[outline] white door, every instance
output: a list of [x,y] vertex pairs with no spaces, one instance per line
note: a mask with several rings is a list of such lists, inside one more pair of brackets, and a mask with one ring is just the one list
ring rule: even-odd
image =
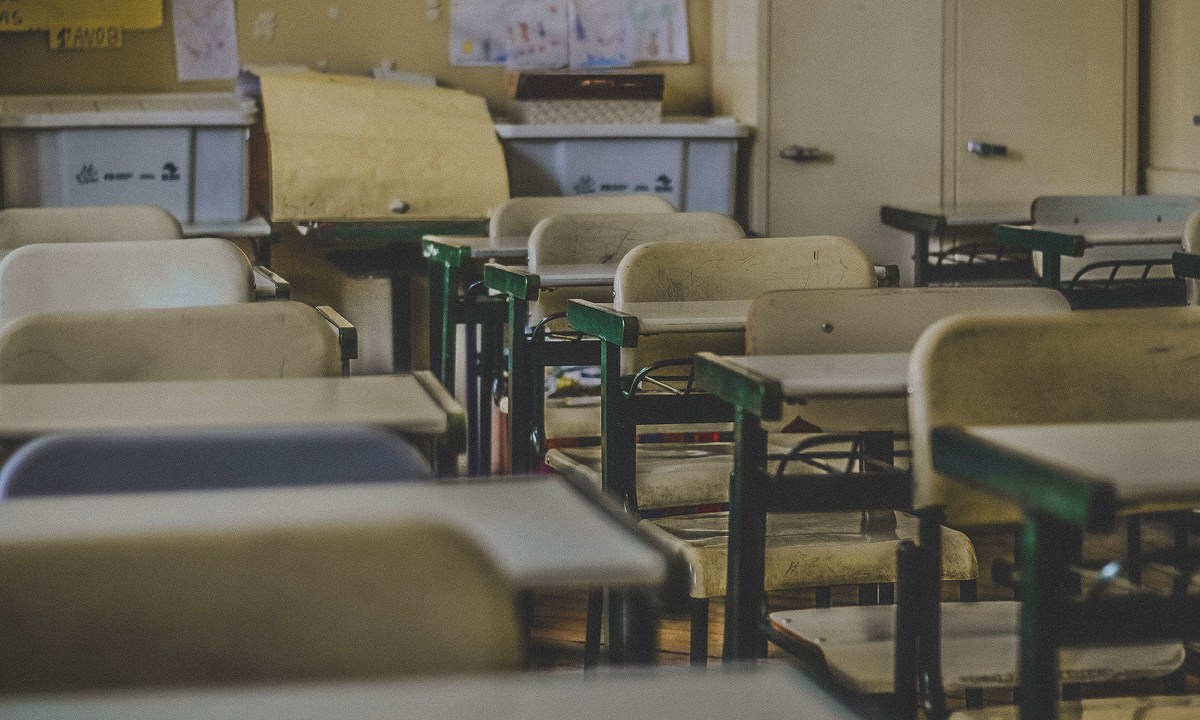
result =
[[[955,102],[946,109],[954,133],[946,154],[953,161],[948,169],[947,201],[960,203],[1026,201],[1043,194],[1121,194],[1132,175],[1126,164],[1126,137],[1136,135],[1127,99],[1136,97],[1127,63],[1135,62],[1126,39],[1136,22],[1125,0],[954,0],[950,16],[955,31],[948,36],[947,71],[952,80]],[[1006,146],[1007,156],[980,156],[967,150],[968,141]]]
[[[766,124],[768,231],[772,236],[838,234],[859,242],[877,263],[895,263],[911,274],[911,238],[879,224],[879,206],[885,203],[935,203],[939,200],[941,176],[942,3],[931,0],[900,2],[893,0],[778,0],[770,2],[768,66],[769,111]],[[781,151],[793,145],[820,150],[817,158],[799,161],[779,157]]]

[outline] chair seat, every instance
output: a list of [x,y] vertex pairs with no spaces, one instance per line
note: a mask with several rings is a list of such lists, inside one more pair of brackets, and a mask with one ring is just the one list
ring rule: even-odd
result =
[[[772,627],[820,652],[832,674],[859,693],[888,693],[893,689],[895,606],[854,606],[773,612],[770,616]],[[969,603],[942,603],[942,673],[946,690],[953,691],[969,687],[1013,687],[1017,683],[1019,603],[1012,600]],[[1059,653],[1062,682],[1106,682],[1164,677],[1182,665],[1185,653],[1180,641],[1064,649]]]
[[[768,514],[765,578],[765,590],[842,585],[891,583],[896,580],[896,544],[901,539],[915,539],[918,529],[917,518],[905,513],[878,511],[865,514],[861,512]],[[728,552],[727,512],[644,520],[641,524],[653,528],[687,557],[692,574],[690,593],[695,598],[719,597],[725,595]],[[977,577],[978,568],[973,548],[968,538],[958,531],[943,528],[943,578],[949,580],[968,580]]]
[[[1189,720],[1200,716],[1200,696],[1145,696],[1089,699],[1079,702],[1061,703],[1059,707],[1059,717],[1075,720]],[[1016,705],[1006,705],[952,713],[949,720],[1016,720],[1019,714]]]

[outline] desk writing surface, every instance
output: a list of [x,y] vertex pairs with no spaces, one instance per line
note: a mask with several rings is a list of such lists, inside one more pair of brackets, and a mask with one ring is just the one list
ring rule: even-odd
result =
[[158,429],[224,425],[310,425],[363,424],[381,426],[406,435],[441,435],[448,430],[447,414],[412,374],[340,378],[293,378],[147,382],[0,385],[0,436],[12,438],[28,437],[53,432],[154,428]]
[[505,236],[499,237],[464,235],[449,235],[429,234],[423,238],[428,241],[441,242],[469,247],[471,258],[482,259],[517,259],[526,257],[528,248],[528,236]]
[[1030,203],[979,203],[958,205],[920,204],[908,205],[896,204],[882,206],[899,211],[890,217],[888,224],[898,229],[911,231],[925,229],[927,222],[909,224],[905,222],[906,215],[917,216],[922,220],[950,227],[966,227],[1026,223],[1031,219]]
[[372,526],[420,518],[443,519],[469,533],[489,555],[517,589],[584,589],[607,585],[649,587],[663,583],[667,571],[664,557],[559,477],[542,477],[464,482],[423,482],[203,491],[74,497],[30,498],[0,503],[0,552],[11,543],[65,543],[124,538],[146,538],[148,542],[287,527],[319,527]]
[[1036,230],[1080,237],[1089,245],[1156,244],[1179,244],[1182,240],[1182,226],[1158,224],[1079,224],[1077,225],[1034,225],[1029,228]]
[[1062,470],[1065,475],[1080,476],[1111,484],[1122,507],[1131,512],[1148,508],[1189,510],[1200,503],[1200,420],[1168,420],[1162,421],[1103,423],[1075,423],[1009,426],[966,427],[969,434],[1010,452]]
[[870,397],[904,396],[907,392],[910,353],[905,352],[888,353],[815,354],[805,355],[769,355],[730,357],[724,358],[757,374],[780,382],[784,400],[799,400],[807,398]]
[[739,666],[703,671],[676,669],[644,669],[636,672],[576,673],[533,673],[433,679],[391,680],[212,689],[170,689],[135,692],[104,692],[0,700],[0,716],[14,720],[93,720],[100,717],[127,720],[252,720],[426,720],[430,719],[483,720],[511,719],[538,720],[612,720],[618,718],[654,717],[658,720],[731,720],[737,718],[833,720],[858,717],[805,677],[779,668]]
[[614,309],[637,317],[641,334],[723,331],[743,331],[752,300],[721,300],[715,301],[637,302],[611,304]]
[[536,268],[530,267],[527,270],[538,275],[542,288],[553,287],[574,287],[612,285],[616,278],[617,264],[587,263],[585,264],[553,265],[543,265]]

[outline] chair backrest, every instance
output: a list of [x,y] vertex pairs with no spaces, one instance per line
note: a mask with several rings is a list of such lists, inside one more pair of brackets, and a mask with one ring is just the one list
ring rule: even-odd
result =
[[667,200],[659,196],[643,194],[615,194],[550,197],[523,197],[511,198],[492,211],[489,223],[489,236],[493,238],[505,237],[528,236],[539,222],[553,215],[568,213],[654,213],[675,212],[674,206]]
[[0,255],[23,245],[42,243],[105,242],[133,240],[158,240],[183,238],[182,230],[178,220],[166,210],[155,206],[134,205],[57,208],[11,208],[0,211]]
[[239,248],[229,241],[211,238],[176,240],[38,244],[19,247],[0,260],[0,323],[37,312],[63,312],[164,307],[183,307],[244,302],[252,298],[253,279],[249,261]]
[[1200,417],[1200,374],[1196,373],[1194,359],[1200,355],[1200,311],[1186,308],[1098,311],[1017,316],[961,316],[940,321],[923,334],[915,348],[910,368],[909,405],[913,472],[918,506],[944,504],[952,525],[1016,523],[1020,516],[1015,508],[932,471],[928,437],[932,427],[942,426],[1094,421],[1145,420]]
[[781,290],[760,295],[752,304],[746,327],[746,353],[755,355],[891,352],[909,352],[921,334],[937,320],[957,314],[990,313],[1023,313],[1068,311],[1071,307],[1061,292],[1042,287],[948,287],[944,288],[905,288]]
[[1051,225],[1129,223],[1152,223],[1179,224],[1200,205],[1200,198],[1181,195],[1120,195],[1102,196],[1041,196],[1033,201],[1031,211],[1034,224]]
[[537,224],[531,233],[529,244],[529,267],[536,272],[539,266],[571,264],[616,264],[638,245],[651,242],[745,238],[744,230],[729,217],[715,213],[701,212],[682,213],[561,214],[546,218]]
[[193,307],[36,314],[23,316],[0,327],[0,383],[106,382],[339,376],[342,362],[336,330],[312,307],[292,300]]
[[[876,277],[872,263],[859,246],[847,239],[833,236],[697,241],[644,244],[627,254],[618,268],[614,291],[616,303],[658,301],[751,300],[771,290],[838,287],[869,288],[875,286]],[[701,350],[727,354],[741,354],[745,344],[743,331],[717,333],[693,333],[642,338],[637,346],[622,354],[622,371],[631,371],[660,359],[690,357]]]
[[[367,503],[377,497],[329,505],[333,497],[362,497],[366,488],[359,486],[328,491],[315,488],[223,491],[179,494],[162,503],[152,495],[30,499],[5,504],[0,513],[9,529],[0,540],[0,581],[5,588],[5,622],[0,629],[0,692],[54,692],[154,686],[293,682],[515,670],[520,668],[520,638],[511,585],[466,531],[450,524]],[[310,494],[325,505],[296,504],[299,495]],[[90,533],[95,518],[117,518]]]
[[41,496],[383,482],[431,478],[429,465],[416,449],[399,437],[376,428],[267,428],[234,430],[219,428],[171,431],[88,433],[43,436],[21,447],[0,469],[0,497]]

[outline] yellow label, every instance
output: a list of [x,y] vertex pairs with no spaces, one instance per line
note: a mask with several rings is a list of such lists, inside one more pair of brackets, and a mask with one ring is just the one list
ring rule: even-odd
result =
[[127,29],[147,30],[161,27],[163,22],[163,0],[0,0],[0,31],[50,30],[51,36],[51,47],[63,47],[54,37],[61,29],[79,26],[91,28],[100,27],[116,27]]
[[77,25],[65,27],[52,28],[49,34],[51,48],[63,50],[109,49],[116,49],[122,47],[123,41],[123,32],[120,27],[96,25]]

